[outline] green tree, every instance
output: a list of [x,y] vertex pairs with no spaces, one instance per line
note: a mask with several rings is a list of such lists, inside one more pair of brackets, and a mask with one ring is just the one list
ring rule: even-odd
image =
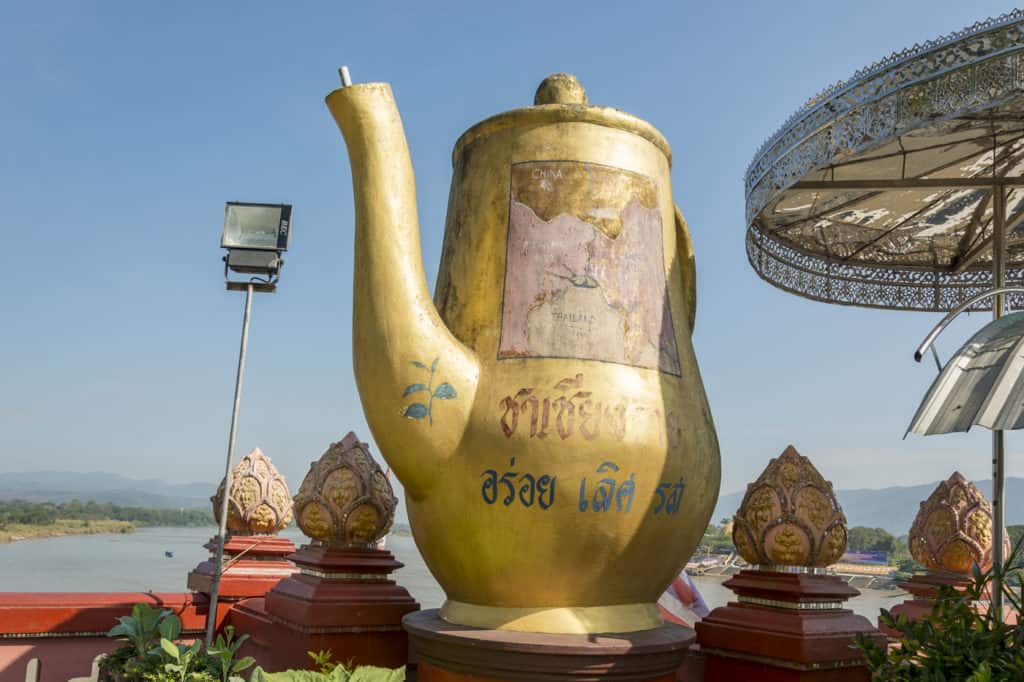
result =
[[883,551],[890,555],[894,553],[897,547],[897,539],[882,528],[871,528],[859,526],[848,529],[848,546],[851,550],[868,551]]
[[111,520],[128,521],[140,526],[213,526],[214,522],[212,514],[209,509],[155,509],[139,507],[123,507],[109,503],[102,504],[91,501],[84,503],[78,500],[58,504],[29,502],[22,500],[0,501],[0,524],[4,525],[13,523],[31,525],[49,525],[58,520],[75,520],[88,521]]
[[1011,525],[1006,527],[1007,533],[1012,545],[1015,546],[1021,542],[1022,538],[1024,538],[1024,525]]

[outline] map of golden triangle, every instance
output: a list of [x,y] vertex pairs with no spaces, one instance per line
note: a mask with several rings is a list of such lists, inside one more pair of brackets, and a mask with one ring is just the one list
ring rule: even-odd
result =
[[617,168],[574,161],[521,162],[512,166],[510,208],[499,359],[534,357],[587,359],[630,365],[680,375],[680,364],[669,306],[663,257],[662,224],[656,185],[650,178]]

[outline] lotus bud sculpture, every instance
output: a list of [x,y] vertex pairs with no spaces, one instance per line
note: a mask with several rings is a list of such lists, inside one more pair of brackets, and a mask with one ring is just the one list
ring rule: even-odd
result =
[[[270,458],[257,447],[242,458],[233,470],[228,505],[227,530],[235,534],[275,534],[284,529],[292,520],[292,500],[285,480],[274,466]],[[223,480],[211,500],[215,517],[219,524],[224,486]]]
[[835,496],[831,483],[825,480],[809,460],[798,453],[793,446],[788,446],[778,458],[772,459],[758,479],[747,487],[747,491],[734,518],[733,541],[738,552],[748,563],[765,567],[785,566],[824,567],[836,562],[844,553],[847,543],[846,520]]
[[[959,472],[955,472],[945,481],[941,482],[926,500],[922,502],[909,532],[908,543],[912,557],[926,568],[935,571],[969,575],[976,564],[986,571],[992,564],[993,532],[993,512],[991,504],[975,484],[968,480]],[[1009,542],[1007,538],[1006,545],[1008,554]]]
[[350,431],[340,442],[332,444],[318,461],[313,462],[294,499],[297,524],[306,535],[332,549],[371,548],[387,533],[392,524],[397,501],[387,477],[369,453],[368,446]]

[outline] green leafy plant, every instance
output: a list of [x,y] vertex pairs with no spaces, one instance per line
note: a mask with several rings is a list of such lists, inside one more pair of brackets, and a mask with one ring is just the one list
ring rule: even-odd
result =
[[169,610],[156,609],[143,602],[133,606],[132,615],[118,618],[118,625],[109,631],[108,636],[122,638],[126,643],[101,661],[99,679],[103,682],[244,682],[244,678],[238,675],[253,664],[253,658],[234,659],[247,636],[235,638],[233,628],[229,626],[219,635],[212,646],[204,650],[202,642],[198,640],[189,645],[177,644],[182,628],[180,619]]
[[313,660],[313,664],[318,671],[325,674],[332,672],[337,665],[333,660],[333,652],[330,650],[322,650],[315,652],[307,652],[307,655]]
[[255,660],[251,657],[236,658],[237,653],[249,636],[244,634],[236,640],[233,626],[227,626],[223,633],[219,633],[212,647],[207,648],[207,666],[210,671],[223,682],[236,682],[244,679],[234,674],[243,671],[252,666]]
[[945,585],[939,586],[932,611],[922,619],[911,621],[904,615],[895,616],[883,609],[878,622],[898,633],[900,640],[895,647],[888,648],[862,636],[856,638],[855,645],[863,651],[874,680],[894,682],[934,681],[999,682],[1024,679],[1024,631],[1018,623],[1008,623],[994,611],[978,603],[987,601],[999,577],[1005,602],[1013,612],[1019,613],[1024,597],[1017,568],[1023,544],[1018,543],[1005,562],[1005,569],[981,571],[976,565],[969,584],[961,590]]
[[172,675],[175,682],[188,682],[190,674],[194,672],[200,662],[202,643],[199,639],[190,646],[179,645],[168,639],[161,639],[160,647],[170,660],[164,664],[164,670]]
[[[226,627],[211,646],[204,649],[201,641],[197,640],[189,645],[176,643],[182,631],[181,620],[169,610],[155,609],[144,602],[133,606],[132,615],[118,618],[118,625],[109,631],[108,636],[122,638],[126,643],[100,662],[100,682],[245,682],[239,674],[254,665],[253,657],[235,658],[249,635],[236,637],[233,626]],[[355,668],[351,664],[335,663],[331,650],[308,653],[318,669],[269,673],[258,667],[251,673],[250,682],[404,682],[405,668],[390,669],[367,666]]]
[[405,682],[405,668],[390,669],[371,666],[360,666],[351,671],[346,665],[336,665],[331,672],[326,672],[307,670],[291,670],[274,673],[268,673],[258,666],[253,672],[249,682]]
[[180,621],[170,610],[154,608],[147,603],[137,603],[133,607],[131,615],[119,617],[118,624],[108,632],[108,636],[122,639],[125,643],[112,653],[104,658],[100,666],[100,680],[113,681],[142,679],[145,674],[159,670],[162,664],[159,643],[164,636],[174,640],[180,632]]
[[170,610],[162,609],[156,609],[145,603],[138,603],[133,606],[131,615],[118,618],[119,623],[106,634],[110,637],[122,637],[131,649],[135,658],[143,660],[157,644],[162,635],[161,627],[171,628],[176,620],[179,633],[180,631],[180,621]]

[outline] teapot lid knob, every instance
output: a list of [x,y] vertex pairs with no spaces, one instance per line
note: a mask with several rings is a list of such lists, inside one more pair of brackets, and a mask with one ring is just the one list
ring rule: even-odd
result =
[[588,104],[586,91],[575,76],[565,73],[556,73],[545,78],[537,89],[534,100],[534,105],[557,104]]

